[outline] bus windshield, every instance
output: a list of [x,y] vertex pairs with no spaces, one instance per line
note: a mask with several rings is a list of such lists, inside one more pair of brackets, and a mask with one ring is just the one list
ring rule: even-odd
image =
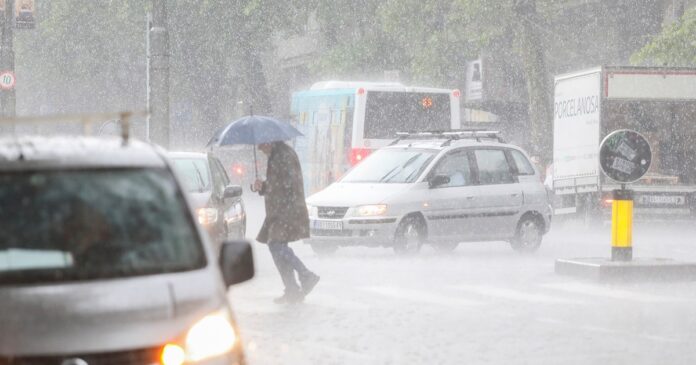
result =
[[367,95],[364,125],[364,137],[372,139],[387,139],[394,138],[397,132],[442,130],[450,130],[451,124],[450,95],[446,93],[375,91],[368,91]]

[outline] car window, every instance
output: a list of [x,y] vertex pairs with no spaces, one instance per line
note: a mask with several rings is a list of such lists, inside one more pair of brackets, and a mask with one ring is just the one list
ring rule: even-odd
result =
[[505,184],[514,182],[514,178],[504,152],[503,150],[495,149],[479,149],[474,151],[478,168],[479,183],[483,185],[498,184]]
[[517,168],[518,173],[521,175],[534,175],[535,173],[534,169],[528,160],[520,151],[514,150],[510,150],[510,154],[511,154]]
[[205,159],[199,158],[172,158],[173,166],[179,176],[182,180],[185,189],[190,192],[206,192],[211,190],[211,180],[207,162]]
[[436,152],[433,150],[411,149],[412,148],[398,149],[390,148],[376,151],[347,173],[341,181],[344,182],[367,183],[409,183],[415,181],[432,160]]
[[441,185],[440,187],[453,187],[470,185],[472,182],[472,177],[468,153],[464,151],[459,151],[447,155],[442,159],[434,170],[433,175],[444,175],[449,177],[450,181],[448,184]]
[[223,173],[213,158],[209,158],[210,165],[213,181],[214,186],[213,188],[215,192],[219,194],[223,191],[226,184],[224,180]]
[[27,173],[0,173],[0,283],[18,283],[83,280],[132,276],[191,270],[205,265],[205,256],[187,207],[171,174],[165,170],[141,169],[120,170],[60,171],[42,171]]
[[213,158],[213,160],[219,171],[223,181],[223,186],[226,186],[230,184],[230,180],[228,175],[227,172],[222,164],[219,159],[215,158]]

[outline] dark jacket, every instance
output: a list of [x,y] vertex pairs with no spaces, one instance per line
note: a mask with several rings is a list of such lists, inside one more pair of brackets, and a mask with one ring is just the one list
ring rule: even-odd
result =
[[309,237],[309,218],[304,193],[302,173],[298,158],[294,150],[283,142],[273,143],[273,148],[268,159],[266,179],[260,192],[265,198],[266,217],[256,240],[263,243],[274,242],[290,242]]

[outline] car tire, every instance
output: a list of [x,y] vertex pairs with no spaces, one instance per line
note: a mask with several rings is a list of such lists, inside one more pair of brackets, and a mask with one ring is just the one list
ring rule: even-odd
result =
[[433,243],[432,245],[433,247],[436,251],[445,253],[454,251],[458,246],[460,242],[440,242],[438,243]]
[[338,249],[338,246],[334,244],[320,243],[312,243],[310,245],[313,251],[319,256],[326,257],[324,256],[329,256],[335,254]]
[[510,243],[512,248],[516,251],[524,253],[531,253],[536,251],[540,246],[543,238],[544,230],[539,218],[532,215],[525,215],[519,222],[514,236]]
[[409,216],[404,218],[397,228],[394,239],[393,249],[396,254],[403,255],[414,254],[420,251],[426,237],[426,227],[422,220],[415,216]]

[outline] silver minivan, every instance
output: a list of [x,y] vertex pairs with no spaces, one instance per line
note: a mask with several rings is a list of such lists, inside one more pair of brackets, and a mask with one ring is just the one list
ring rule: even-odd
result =
[[515,250],[528,252],[536,250],[550,227],[551,209],[548,197],[539,173],[523,150],[516,146],[504,143],[497,133],[481,131],[457,132],[404,134],[390,146],[378,150],[350,171],[337,182],[307,199],[311,224],[311,238],[306,240],[318,254],[331,253],[341,246],[359,245],[392,247],[398,253],[414,252],[427,242],[440,251],[454,250],[461,241],[508,241]]
[[0,364],[85,365],[114,364],[245,364],[242,343],[227,297],[228,286],[251,278],[254,272],[251,248],[247,242],[225,242],[218,253],[192,216],[189,203],[161,149],[145,143],[117,138],[65,137],[17,137],[0,139]]

